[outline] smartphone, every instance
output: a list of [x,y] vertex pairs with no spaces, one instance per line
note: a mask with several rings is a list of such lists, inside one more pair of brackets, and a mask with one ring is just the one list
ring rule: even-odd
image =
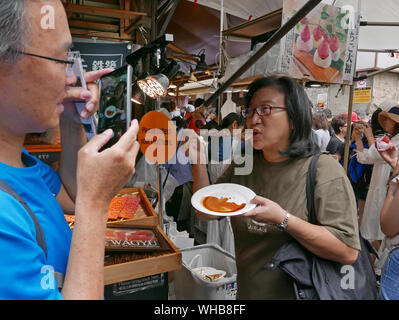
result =
[[[73,86],[79,88],[87,90],[87,85],[84,76],[84,71],[81,57],[79,51],[68,52],[68,60],[73,60],[74,64],[72,65],[71,69],[74,73],[77,79],[77,83]],[[92,117],[86,119],[81,117],[80,119],[86,133],[88,140],[95,136],[97,132],[97,127],[95,119],[93,115]],[[85,102],[75,102],[75,108],[80,115],[86,104]]]
[[131,82],[130,77],[128,77],[128,67],[124,66],[100,78],[100,97],[98,115],[98,127],[97,132],[102,133],[108,129],[112,129],[114,133],[113,137],[102,149],[108,148],[117,142],[126,131],[130,122],[127,112],[130,105],[129,100],[128,89]]

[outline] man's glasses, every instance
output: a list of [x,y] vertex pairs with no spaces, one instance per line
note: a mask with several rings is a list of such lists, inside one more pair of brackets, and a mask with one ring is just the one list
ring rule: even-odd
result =
[[72,65],[74,64],[74,60],[73,59],[69,60],[65,60],[51,57],[34,54],[22,51],[17,51],[17,53],[26,55],[38,58],[45,59],[56,62],[66,64],[66,71],[67,75],[70,75],[72,72]]
[[270,115],[273,108],[274,109],[288,109],[285,107],[281,107],[275,106],[266,105],[262,106],[258,106],[257,108],[246,108],[243,110],[242,111],[242,116],[245,118],[252,117],[256,111],[259,116]]

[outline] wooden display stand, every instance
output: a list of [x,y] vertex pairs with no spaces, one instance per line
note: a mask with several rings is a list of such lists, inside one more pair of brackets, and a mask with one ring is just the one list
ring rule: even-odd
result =
[[104,270],[104,284],[107,285],[124,281],[136,279],[177,270],[182,267],[182,255],[179,250],[163,231],[158,224],[158,218],[145,193],[142,188],[126,188],[119,192],[128,194],[137,193],[141,199],[139,207],[136,212],[135,219],[118,222],[108,222],[108,224],[115,225],[136,227],[149,226],[155,226],[160,239],[169,249],[161,252],[113,253],[112,255],[106,255]]

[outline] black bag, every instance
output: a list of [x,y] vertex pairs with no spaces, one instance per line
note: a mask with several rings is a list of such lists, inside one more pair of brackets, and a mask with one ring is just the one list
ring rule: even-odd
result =
[[[379,300],[379,294],[377,286],[377,281],[370,254],[376,254],[374,250],[367,240],[363,239],[359,233],[361,250],[355,263],[349,266],[343,265],[337,262],[323,259],[313,254],[295,240],[289,242],[283,245],[268,263],[265,268],[269,270],[274,270],[278,267],[284,271],[293,278],[295,296],[297,300]],[[313,156],[308,172],[306,189],[307,197],[307,206],[309,214],[309,222],[313,224],[318,224],[315,213],[314,198],[314,194],[316,175],[316,165],[320,154]],[[347,276],[354,276],[353,281],[346,282]]]

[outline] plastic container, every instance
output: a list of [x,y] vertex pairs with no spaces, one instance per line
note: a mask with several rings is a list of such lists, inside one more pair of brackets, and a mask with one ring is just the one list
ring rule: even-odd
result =
[[[176,300],[235,300],[237,288],[236,280],[237,272],[235,259],[233,255],[223,249],[218,245],[214,243],[210,243],[180,250],[182,254],[182,268],[175,272],[175,294]],[[207,267],[226,272],[224,276],[216,281],[205,281],[193,270],[201,267]]]

